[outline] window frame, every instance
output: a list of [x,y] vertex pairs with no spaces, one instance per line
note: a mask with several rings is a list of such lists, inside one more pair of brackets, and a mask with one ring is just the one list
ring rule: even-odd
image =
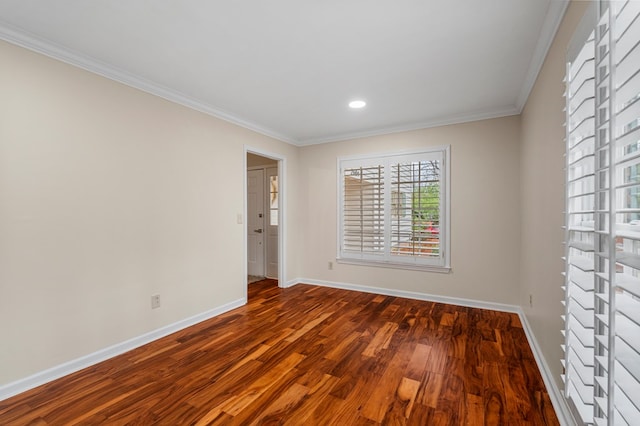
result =
[[[444,145],[417,149],[359,155],[342,156],[337,158],[337,254],[336,261],[339,263],[444,273],[449,273],[451,269],[450,237],[451,233],[450,206],[450,145]],[[390,163],[394,161],[415,161],[436,158],[440,163],[440,177],[439,250],[442,256],[436,259],[416,256],[397,257],[391,254],[391,231],[390,227],[392,198],[391,175]],[[344,169],[360,166],[369,166],[375,164],[384,165],[384,252],[379,255],[343,251],[344,209]]]

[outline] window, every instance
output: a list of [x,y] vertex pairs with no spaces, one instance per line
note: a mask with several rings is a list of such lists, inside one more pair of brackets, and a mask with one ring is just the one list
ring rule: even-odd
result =
[[[567,138],[565,311],[563,377],[565,384],[565,396],[576,417],[582,424],[613,425],[637,424],[640,411],[640,265],[640,1],[601,1],[594,4],[590,14],[591,24],[582,27],[584,43],[575,36],[568,63],[566,80]],[[594,28],[587,38],[584,34]]]
[[270,226],[278,226],[279,221],[278,210],[278,175],[269,176],[269,185],[270,199],[269,210]]
[[342,158],[338,160],[339,180],[339,242],[338,261],[432,270],[444,272],[449,271],[448,188],[448,173],[449,147],[440,147],[433,150],[376,156]]

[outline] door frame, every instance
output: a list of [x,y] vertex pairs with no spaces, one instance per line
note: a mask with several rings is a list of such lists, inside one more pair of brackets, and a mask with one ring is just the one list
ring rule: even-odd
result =
[[249,153],[272,159],[277,161],[278,173],[279,198],[278,203],[279,215],[278,238],[278,285],[281,289],[286,287],[286,252],[287,219],[286,200],[287,195],[286,174],[286,168],[287,162],[285,157],[279,154],[250,146],[244,144],[243,155],[243,250],[243,276],[245,299],[247,299],[248,277],[248,239],[246,222],[247,216],[247,154]]

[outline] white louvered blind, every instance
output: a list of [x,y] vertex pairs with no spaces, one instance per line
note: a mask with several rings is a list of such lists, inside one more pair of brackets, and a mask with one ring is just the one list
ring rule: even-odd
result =
[[611,181],[612,171],[616,168],[611,155],[614,144],[611,140],[609,129],[610,121],[609,105],[610,99],[610,53],[608,25],[599,25],[595,28],[596,46],[594,52],[596,56],[596,117],[597,123],[596,142],[597,148],[596,159],[598,211],[596,215],[597,242],[595,292],[595,333],[594,374],[595,384],[594,393],[595,403],[593,415],[593,423],[606,425],[609,417],[608,408],[610,390],[608,372],[609,368],[610,354],[610,297],[611,284],[615,274],[615,268],[611,268],[615,251],[615,240],[613,236],[615,232],[615,222],[612,218],[614,191]]
[[448,229],[448,147],[438,147],[427,151],[393,154],[375,157],[339,159],[339,237],[338,260],[362,263],[374,263],[383,265],[445,271],[449,270]]
[[609,37],[610,53],[606,58],[610,61],[610,74],[608,79],[603,78],[603,84],[608,84],[613,88],[608,110],[612,111],[609,125],[613,147],[612,152],[614,167],[612,178],[615,183],[615,211],[611,218],[615,223],[615,261],[610,292],[610,327],[612,331],[609,340],[611,356],[609,360],[609,393],[612,397],[609,402],[608,415],[617,424],[638,424],[640,420],[640,277],[640,138],[640,1],[615,1],[605,10],[601,10],[601,28],[609,20],[609,30],[602,34],[603,38]]
[[440,215],[441,211],[440,192],[440,159],[431,160],[398,162],[391,163],[391,188],[392,200],[391,223],[391,239],[392,255],[401,257],[414,256],[436,258],[441,257],[440,242]]
[[594,219],[595,164],[594,160],[595,144],[595,92],[594,41],[592,35],[575,59],[567,68],[566,87],[567,104],[566,109],[567,122],[566,155],[566,225],[565,252],[566,268],[565,293],[564,366],[565,395],[584,422],[592,418],[594,377],[592,372],[594,364]]
[[[575,295],[572,268],[571,242],[576,232],[572,231],[571,212],[577,204],[571,201],[571,159],[576,157],[572,152],[571,133],[574,124],[571,120],[571,111],[575,110],[571,87],[574,70],[581,58],[580,54],[568,67],[567,113],[567,232],[568,250],[566,278],[565,355],[565,396],[578,409],[582,423],[602,425],[635,425],[640,421],[640,1],[600,1],[597,5],[594,40],[586,43],[583,50],[593,52],[595,56],[594,114],[595,118],[595,146],[593,159],[594,181],[594,250],[592,266],[595,272],[593,279],[593,355],[592,366],[586,365],[577,366],[574,355],[578,340],[566,335],[575,325],[571,312]],[[589,389],[593,392],[591,401],[584,401],[586,396]]]
[[384,255],[384,165],[380,164],[372,164],[374,165],[350,167],[344,169],[343,174],[344,189],[343,194],[343,250],[348,253],[355,253],[375,255]]

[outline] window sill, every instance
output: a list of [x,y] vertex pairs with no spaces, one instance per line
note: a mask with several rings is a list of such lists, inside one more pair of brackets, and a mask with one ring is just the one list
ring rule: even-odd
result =
[[443,266],[419,264],[410,264],[390,262],[366,260],[343,258],[337,258],[336,262],[340,264],[345,264],[367,266],[386,268],[396,269],[413,270],[446,274],[451,272],[451,267],[447,266]]

